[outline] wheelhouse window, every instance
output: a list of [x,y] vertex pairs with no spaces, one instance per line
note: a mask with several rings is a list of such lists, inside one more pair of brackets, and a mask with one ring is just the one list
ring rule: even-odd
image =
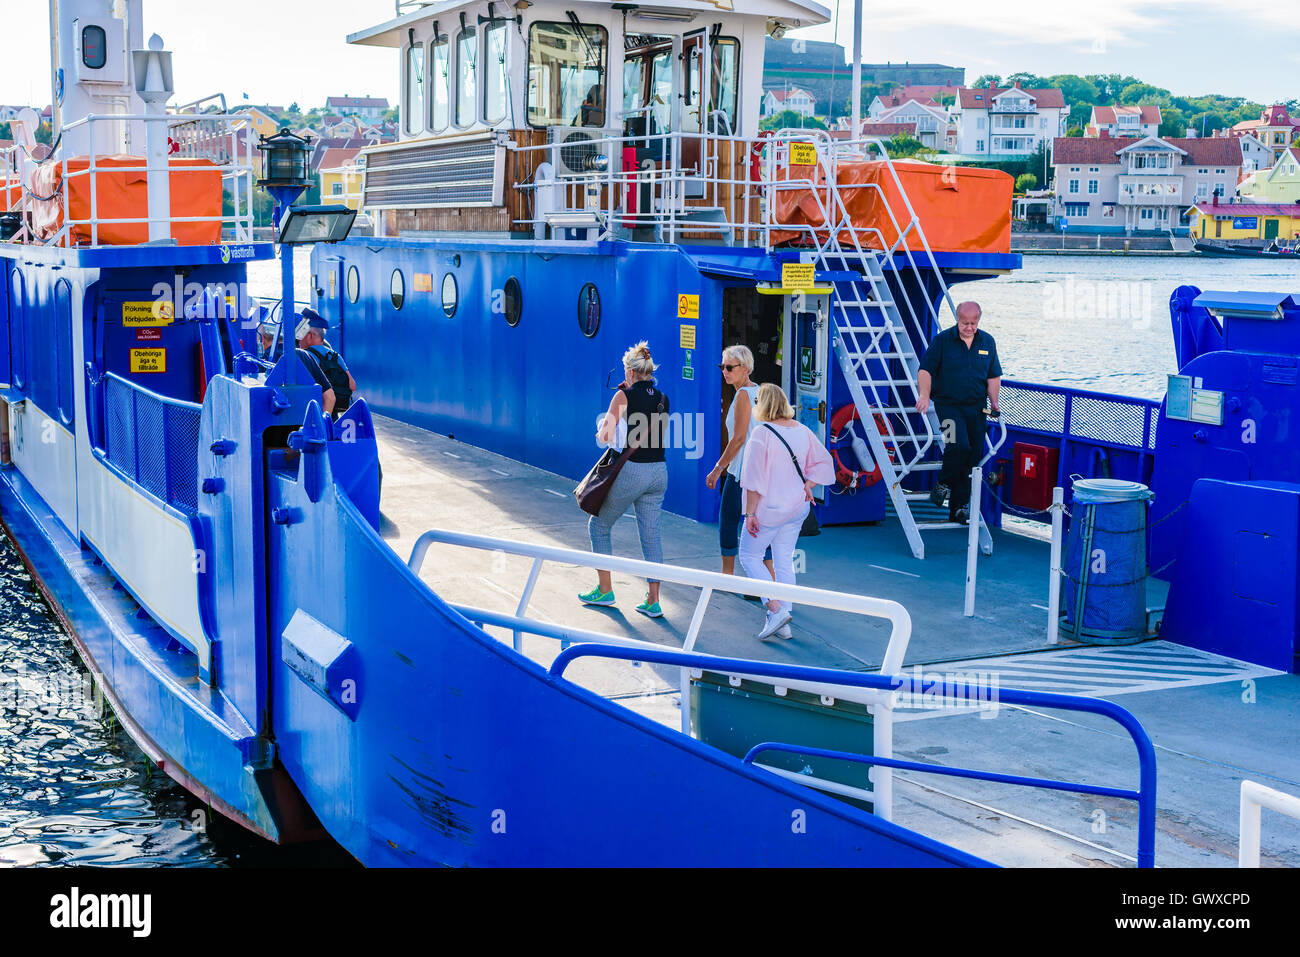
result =
[[[709,132],[726,134],[735,130],[738,88],[739,44],[735,38],[721,37],[712,43],[712,62],[709,81],[710,91],[705,116],[714,118],[708,121]],[[687,48],[687,85],[683,123],[686,132],[700,132],[700,93],[703,80],[702,37]],[[727,117],[723,125],[714,114],[718,110]]]
[[410,46],[407,51],[406,66],[406,133],[415,134],[423,131],[425,67],[425,50],[422,44]]
[[528,89],[528,123],[536,127],[559,126],[565,125],[599,127],[606,126],[606,63],[608,43],[607,30],[599,25],[552,22],[536,22],[531,25],[529,33]]
[[450,121],[450,45],[448,37],[443,36],[434,40],[430,46],[430,81],[429,88],[430,110],[430,122],[429,129],[434,132],[440,132],[446,129]]
[[507,77],[508,22],[496,22],[489,25],[485,31],[484,48],[484,121],[491,126],[505,119],[508,108]]
[[472,126],[477,118],[477,36],[475,28],[470,27],[459,33],[457,39],[457,74],[456,125],[462,127]]

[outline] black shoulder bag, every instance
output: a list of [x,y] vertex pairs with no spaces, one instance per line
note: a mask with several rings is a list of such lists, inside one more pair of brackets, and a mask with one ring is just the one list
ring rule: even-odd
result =
[[[591,515],[598,515],[617,477],[632,454],[638,449],[630,443],[621,453],[617,453],[611,448],[607,449],[597,462],[575,488],[573,493],[581,509]],[[660,389],[660,396],[656,411],[656,415],[664,413],[665,395]]]
[[[799,537],[812,537],[820,534],[820,528],[813,503],[810,503],[810,507],[799,533]],[[775,428],[768,423],[764,423],[765,427],[772,431],[786,449],[790,456],[793,465],[802,482],[806,484],[807,480],[790,446]]]

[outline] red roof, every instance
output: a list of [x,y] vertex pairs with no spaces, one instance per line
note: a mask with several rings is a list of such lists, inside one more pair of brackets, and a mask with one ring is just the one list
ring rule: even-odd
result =
[[773,89],[769,91],[774,97],[778,103],[783,102],[788,98],[802,92],[811,101],[816,102],[816,98],[812,94],[807,91],[797,87],[793,87],[788,90],[780,89]]
[[386,98],[340,96],[329,96],[326,105],[330,109],[338,109],[377,108],[387,110],[389,105]]
[[1161,113],[1158,105],[1141,105],[1139,106],[1093,106],[1093,114],[1095,122],[1102,124],[1117,124],[1119,115],[1139,115],[1141,124],[1159,124],[1161,120]]
[[[989,87],[983,88],[971,88],[961,87],[959,93],[960,106],[964,109],[987,109],[993,99],[1012,88]],[[1041,109],[1062,108],[1066,106],[1062,91],[1058,89],[1024,89],[1020,91],[1035,98],[1037,107]]]
[[350,164],[360,151],[359,147],[346,148],[340,147],[330,147],[323,150],[318,169],[323,170],[336,169]]
[[861,124],[861,135],[868,137],[890,137],[901,134],[916,135],[916,123],[899,123],[887,122],[881,123],[866,121]]
[[1300,204],[1276,204],[1243,202],[1214,204],[1207,201],[1199,201],[1190,207],[1204,213],[1220,218],[1267,215],[1274,215],[1300,217]]
[[[1143,138],[1123,137],[1109,138],[1061,137],[1053,141],[1053,165],[1096,165],[1119,164],[1122,160],[1118,153],[1126,148],[1142,142]],[[1240,166],[1242,162],[1240,145],[1234,138],[1182,138],[1168,137],[1159,140],[1187,153],[1185,164],[1203,166]]]

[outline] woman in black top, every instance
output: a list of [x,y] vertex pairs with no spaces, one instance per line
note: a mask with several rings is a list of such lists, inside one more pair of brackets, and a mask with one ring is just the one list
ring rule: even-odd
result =
[[[614,482],[600,512],[589,519],[589,533],[593,552],[612,555],[611,532],[614,524],[630,505],[634,506],[643,556],[646,561],[659,562],[663,560],[659,529],[659,518],[667,485],[665,454],[669,405],[668,399],[658,388],[652,376],[656,368],[646,342],[642,341],[628,350],[623,357],[625,379],[613,398],[597,438],[606,445],[613,445],[621,419],[627,423],[627,446],[636,448]],[[615,603],[610,572],[598,570],[598,587],[578,597],[584,604],[611,605]],[[662,617],[658,581],[650,580],[645,600],[635,609],[650,617]]]

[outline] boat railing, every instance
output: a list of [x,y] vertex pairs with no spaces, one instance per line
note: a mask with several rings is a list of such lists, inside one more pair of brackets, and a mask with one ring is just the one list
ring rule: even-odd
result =
[[[963,681],[943,682],[944,688],[934,689],[934,679],[921,679],[895,673],[865,674],[818,668],[720,657],[659,647],[645,650],[614,646],[581,644],[562,651],[551,664],[548,674],[559,679],[573,660],[590,657],[648,662],[732,674],[739,672],[774,679],[792,688],[801,683],[835,684],[890,693],[923,694],[969,701],[993,693],[998,704],[1098,714],[1123,726],[1136,746],[1139,762],[1139,785],[1136,790],[899,760],[888,754],[860,754],[779,742],[762,742],[750,748],[743,761],[753,765],[758,754],[775,751],[871,764],[881,770],[900,769],[1131,800],[1139,804],[1137,865],[1142,868],[1154,867],[1156,820],[1156,758],[1153,743],[1136,717],[1125,708],[1103,699],[1053,693],[989,687]],[[766,765],[756,765],[788,780],[815,787],[834,784]],[[819,788],[847,796],[871,799],[871,792],[840,785]]]
[[1260,868],[1261,848],[1261,810],[1265,807],[1300,821],[1300,797],[1248,780],[1242,780],[1240,791],[1239,842],[1239,868]]
[[[34,202],[58,202],[62,213],[58,231],[42,241],[47,245],[71,246],[88,232],[91,246],[99,246],[102,226],[150,225],[150,216],[107,216],[101,209],[102,176],[118,177],[164,171],[141,155],[138,163],[105,162],[115,151],[96,150],[95,143],[132,143],[131,130],[159,117],[143,114],[89,115],[66,125],[63,134],[85,127],[86,153],[73,155],[65,147],[41,160],[18,165],[17,178],[22,192],[21,211],[25,229],[21,238],[29,242],[38,242],[31,234]],[[241,243],[253,241],[253,190],[256,150],[254,130],[247,114],[191,113],[166,113],[169,159],[166,169],[169,188],[177,177],[211,175],[214,168],[220,172],[220,211],[213,215],[173,216],[169,210],[165,223],[169,237],[173,223],[219,223],[222,241]],[[53,163],[59,167],[60,179],[54,196],[39,196],[32,188],[30,173],[38,166]],[[73,208],[72,186],[84,178],[88,204],[84,210]],[[172,165],[171,159],[207,160],[211,165]],[[11,182],[6,162],[6,187]]]
[[1001,418],[1011,431],[1034,432],[1075,441],[1150,454],[1155,450],[1160,403],[1155,400],[1013,380],[1003,380],[999,395]]
[[197,515],[198,483],[198,448],[201,405],[159,395],[111,372],[103,376],[104,400],[103,454],[107,462],[122,475],[163,503],[188,516]]
[[[572,642],[625,646],[638,652],[663,650],[661,645],[553,624],[527,615],[542,568],[548,562],[616,572],[701,589],[683,642],[683,652],[694,650],[714,591],[742,595],[754,592],[755,580],[744,577],[552,546],[437,529],[420,534],[413,547],[407,566],[418,576],[430,546],[440,544],[531,558],[532,563],[513,614],[454,604],[453,609],[481,627],[492,626],[511,630],[514,650],[523,653],[522,635],[529,634],[560,640],[562,649]],[[770,598],[888,621],[890,630],[880,669],[882,674],[900,673],[911,634],[911,617],[902,604],[888,599],[766,581],[761,590]],[[781,682],[783,686],[817,695],[828,705],[838,698],[866,705],[873,713],[873,749],[876,754],[892,756],[894,694],[873,686],[861,686],[834,680],[850,673],[825,670],[818,680]],[[892,778],[888,768],[873,777],[874,802],[881,816],[888,817],[892,806]],[[689,701],[691,673],[686,666],[679,671],[682,733],[690,735]],[[735,671],[736,679],[762,675],[763,662],[750,662],[756,669]]]

